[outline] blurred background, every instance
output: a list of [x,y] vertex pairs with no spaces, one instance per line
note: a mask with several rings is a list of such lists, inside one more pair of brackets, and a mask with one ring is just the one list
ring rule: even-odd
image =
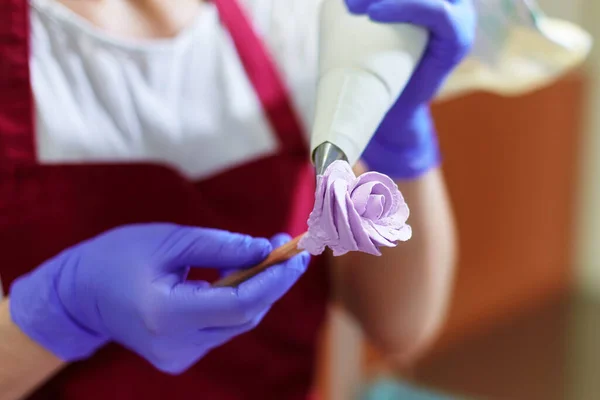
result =
[[[600,2],[596,0],[538,0],[539,5],[548,15],[578,23],[594,36],[596,45],[586,65],[546,88],[524,96],[513,98],[477,93],[436,105],[435,112],[445,158],[444,168],[455,209],[460,240],[460,258],[454,296],[445,330],[422,360],[408,369],[392,365],[369,346],[345,315],[335,309],[324,339],[323,359],[318,378],[320,391],[324,399],[332,400],[353,398],[361,384],[388,378],[459,398],[533,400],[600,400],[600,48]],[[413,398],[380,385],[371,399]]]

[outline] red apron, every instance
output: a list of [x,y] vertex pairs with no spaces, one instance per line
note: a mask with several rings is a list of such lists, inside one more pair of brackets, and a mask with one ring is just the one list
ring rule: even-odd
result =
[[[278,153],[227,171],[207,180],[193,183],[168,167],[152,164],[109,164],[41,165],[36,162],[33,100],[29,78],[29,8],[27,0],[0,0],[0,274],[6,290],[14,279],[65,248],[108,229],[122,224],[160,221],[219,228],[268,237],[281,231],[296,235],[303,231],[313,202],[314,176],[300,123],[292,108],[289,96],[270,56],[235,0],[215,0],[224,26],[228,28],[247,73],[280,144]],[[37,399],[141,399],[306,399],[311,387],[318,330],[324,319],[329,287],[325,265],[312,265],[299,283],[277,304],[258,328],[213,351],[184,375],[173,377],[160,373],[140,357],[115,345],[108,345],[89,360],[72,364],[31,397]],[[193,278],[212,280],[215,273],[204,273]]]

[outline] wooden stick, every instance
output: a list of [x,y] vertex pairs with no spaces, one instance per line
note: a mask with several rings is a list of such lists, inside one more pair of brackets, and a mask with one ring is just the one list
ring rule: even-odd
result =
[[259,264],[251,268],[237,272],[222,279],[214,283],[212,287],[235,287],[264,271],[270,267],[288,260],[296,255],[300,254],[303,250],[298,248],[298,244],[304,234],[298,236],[282,246],[273,250],[265,260]]

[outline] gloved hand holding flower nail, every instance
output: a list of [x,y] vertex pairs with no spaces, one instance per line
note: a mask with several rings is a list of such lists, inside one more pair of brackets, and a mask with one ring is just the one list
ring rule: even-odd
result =
[[307,268],[309,256],[303,253],[280,265],[273,267],[236,288],[213,288],[206,282],[185,281],[190,266],[228,269],[249,267],[261,261],[268,255],[272,248],[281,246],[290,237],[278,236],[271,241],[222,231],[165,224],[145,224],[120,227],[68,249],[13,283],[10,295],[11,316],[20,329],[41,345],[65,361],[84,360],[109,341],[115,341],[136,352],[161,370],[170,373],[179,373],[187,369],[212,349],[255,327],[278,299],[286,293]]

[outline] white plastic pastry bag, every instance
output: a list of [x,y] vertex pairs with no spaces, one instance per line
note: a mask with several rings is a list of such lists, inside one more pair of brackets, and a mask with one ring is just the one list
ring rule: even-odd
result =
[[587,57],[592,47],[592,38],[588,33],[578,26],[569,22],[548,17],[540,9],[534,0],[473,0],[478,12],[478,28],[476,40],[472,53],[452,74],[438,95],[438,99],[453,97],[477,90],[481,90],[509,96],[520,95],[548,85],[582,63]]

